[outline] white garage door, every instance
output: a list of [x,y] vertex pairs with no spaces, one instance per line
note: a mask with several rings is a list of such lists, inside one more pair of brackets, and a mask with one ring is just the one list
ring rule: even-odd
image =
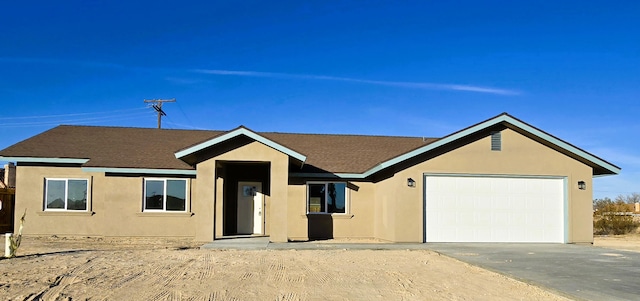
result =
[[564,178],[529,178],[474,176],[434,176],[426,175],[425,180],[425,225],[427,242],[552,242],[561,243],[565,241],[564,236],[565,229]]

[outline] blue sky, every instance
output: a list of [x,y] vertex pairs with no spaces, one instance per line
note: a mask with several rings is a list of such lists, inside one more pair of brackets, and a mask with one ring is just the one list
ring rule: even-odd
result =
[[439,137],[505,112],[622,167],[621,175],[601,178],[594,181],[594,198],[640,192],[640,104],[640,2],[636,1],[191,1],[14,1],[3,3],[0,13],[0,149],[60,124],[75,124],[156,127],[155,112],[144,104],[143,99],[176,98],[178,103],[165,104],[164,128],[232,129],[242,124],[258,131],[400,135]]

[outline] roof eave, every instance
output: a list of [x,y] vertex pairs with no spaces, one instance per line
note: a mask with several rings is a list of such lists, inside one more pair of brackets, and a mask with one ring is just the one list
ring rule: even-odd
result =
[[[569,143],[551,135],[526,123],[508,115],[504,115],[507,119],[504,121],[529,133],[534,135],[553,145],[557,146],[566,151],[577,156],[587,162],[592,163],[586,165],[590,165],[594,170],[594,175],[616,175],[621,172],[621,168],[610,163]],[[606,171],[598,174],[595,173],[596,169]]]
[[81,158],[66,158],[44,157],[24,157],[4,156],[0,156],[0,160],[5,161],[15,162],[36,163],[40,163],[63,164],[84,164],[89,161],[89,159]]
[[473,134],[501,123],[507,123],[538,137],[543,140],[559,147],[582,158],[588,162],[591,162],[594,169],[602,169],[606,170],[608,175],[612,175],[619,174],[622,169],[593,155],[570,144],[562,140],[544,132],[505,113],[449,135],[441,139],[429,144],[381,163],[368,170],[363,173],[363,177],[368,177],[382,170],[404,161],[425,153]]
[[280,144],[266,138],[258,134],[243,127],[241,127],[211,139],[196,145],[187,148],[174,153],[176,158],[181,159],[197,152],[224,142],[236,137],[243,135],[272,148],[285,154],[303,163],[307,160],[306,156]]
[[81,168],[83,172],[111,173],[132,174],[145,174],[168,175],[174,175],[195,176],[197,172],[196,170],[169,169],[143,168],[123,168],[101,167],[85,167]]

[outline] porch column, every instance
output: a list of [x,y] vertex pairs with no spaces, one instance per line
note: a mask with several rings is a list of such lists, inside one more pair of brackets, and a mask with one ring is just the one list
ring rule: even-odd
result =
[[271,178],[270,215],[269,221],[270,225],[270,241],[275,242],[288,242],[288,222],[287,218],[288,212],[288,160],[276,160],[271,162],[270,180]]
[[217,186],[216,188],[215,160],[210,160],[197,164],[197,173],[191,197],[192,210],[195,220],[195,240],[205,242],[212,241],[214,237],[214,206]]

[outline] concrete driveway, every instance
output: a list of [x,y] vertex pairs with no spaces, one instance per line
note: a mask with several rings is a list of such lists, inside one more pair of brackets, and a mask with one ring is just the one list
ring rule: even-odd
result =
[[427,248],[462,261],[506,275],[524,282],[544,287],[570,298],[581,300],[640,300],[640,253],[621,251],[585,245],[555,244],[455,243],[426,243]]

